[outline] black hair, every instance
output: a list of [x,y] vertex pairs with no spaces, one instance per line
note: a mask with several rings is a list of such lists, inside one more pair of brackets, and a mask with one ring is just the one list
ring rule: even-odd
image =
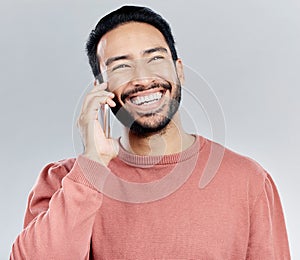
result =
[[167,21],[161,16],[150,9],[150,8],[138,6],[122,6],[122,7],[108,14],[101,19],[90,33],[86,44],[86,48],[87,54],[92,71],[95,77],[99,76],[100,70],[99,63],[97,57],[97,46],[99,42],[103,35],[121,25],[131,22],[141,22],[149,24],[153,26],[160,31],[163,35],[169,47],[171,52],[172,58],[175,62],[178,59],[177,52],[175,48],[175,43],[174,38],[172,34],[171,29]]

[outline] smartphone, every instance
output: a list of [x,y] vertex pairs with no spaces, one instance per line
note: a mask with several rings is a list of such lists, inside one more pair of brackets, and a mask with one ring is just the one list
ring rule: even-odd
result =
[[103,104],[100,106],[99,113],[100,122],[102,126],[102,128],[103,130],[106,138],[110,138],[110,108],[108,104]]
[[[110,138],[110,109],[108,104],[104,104],[100,106],[98,118],[100,119],[100,123],[104,132],[106,138]],[[96,76],[96,81],[97,79],[98,84],[104,83],[103,78],[101,73]]]

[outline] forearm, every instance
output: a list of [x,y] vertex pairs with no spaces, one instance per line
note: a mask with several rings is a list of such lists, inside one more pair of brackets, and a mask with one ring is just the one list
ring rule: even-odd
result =
[[84,184],[74,181],[72,177],[77,175],[80,167],[77,164],[67,176],[63,178],[62,187],[54,193],[49,203],[49,208],[45,211],[41,212],[22,232],[17,238],[13,246],[11,254],[11,259],[83,259],[88,259],[90,247],[90,242],[94,220],[97,210],[101,207],[102,194]]

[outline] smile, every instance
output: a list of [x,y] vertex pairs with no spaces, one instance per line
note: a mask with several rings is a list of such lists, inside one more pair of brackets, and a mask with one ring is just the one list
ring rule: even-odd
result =
[[138,92],[128,96],[125,100],[128,106],[136,112],[139,113],[149,113],[149,111],[155,113],[161,109],[169,95],[167,90],[163,88],[154,88],[150,89],[141,91]]
[[163,94],[160,92],[155,92],[157,93],[148,94],[150,95],[140,96],[133,97],[129,100],[134,104],[139,106],[142,105],[149,105],[158,101],[162,98]]

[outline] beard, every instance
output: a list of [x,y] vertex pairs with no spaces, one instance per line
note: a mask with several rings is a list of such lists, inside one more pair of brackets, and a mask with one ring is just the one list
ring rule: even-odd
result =
[[[125,127],[129,128],[132,133],[138,136],[147,136],[154,133],[161,132],[168,125],[175,114],[178,110],[181,99],[181,85],[178,79],[176,85],[172,87],[171,83],[154,83],[147,89],[158,88],[162,88],[172,93],[172,89],[175,87],[176,88],[174,93],[168,101],[160,110],[155,112],[156,113],[151,112],[144,114],[137,118],[121,104],[118,98],[116,96],[114,99],[116,106],[110,108],[116,117]],[[133,90],[128,92],[121,95],[121,99],[125,104],[125,99],[130,95],[146,89],[143,87],[138,87]],[[139,119],[141,118],[146,118],[143,123]],[[162,111],[166,106],[168,111]]]

